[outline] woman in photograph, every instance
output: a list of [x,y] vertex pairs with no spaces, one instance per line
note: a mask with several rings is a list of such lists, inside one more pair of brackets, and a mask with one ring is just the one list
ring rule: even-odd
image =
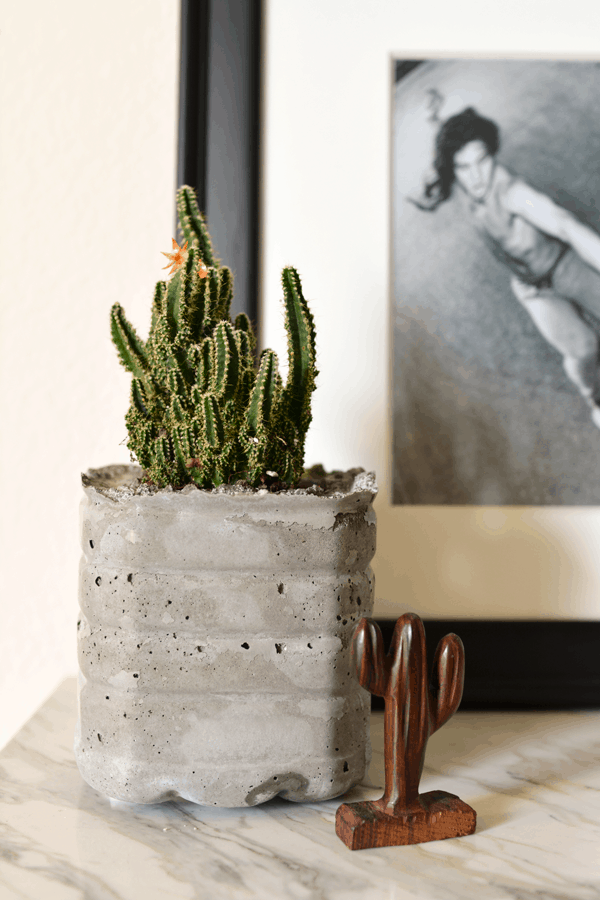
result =
[[[433,170],[420,199],[408,198],[422,210],[433,211],[450,197],[455,186],[464,192],[475,224],[494,254],[511,271],[510,284],[513,294],[527,312],[544,338],[561,354],[564,371],[590,408],[592,423],[600,429],[599,343],[598,332],[585,317],[586,311],[600,320],[600,236],[572,214],[498,163],[496,158],[500,142],[499,127],[468,107],[439,125],[436,137]],[[439,123],[437,113],[442,97],[432,91],[432,122]]]

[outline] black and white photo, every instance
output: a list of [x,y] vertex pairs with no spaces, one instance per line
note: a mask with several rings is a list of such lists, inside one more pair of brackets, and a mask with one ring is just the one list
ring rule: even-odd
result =
[[600,376],[600,126],[596,112],[600,95],[600,66],[593,61],[440,59],[396,62],[393,101],[392,191],[393,321],[393,503],[555,505],[595,504],[600,501]]

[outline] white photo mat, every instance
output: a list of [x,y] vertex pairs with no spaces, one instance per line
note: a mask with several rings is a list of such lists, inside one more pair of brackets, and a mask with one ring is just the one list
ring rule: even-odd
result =
[[377,470],[381,493],[378,499],[377,615],[392,615],[409,608],[426,617],[600,619],[600,565],[597,560],[600,517],[594,508],[393,506],[391,502],[391,343],[390,326],[391,228],[391,107],[393,58],[417,59],[454,57],[600,59],[596,25],[597,10],[593,3],[532,0],[489,7],[476,2],[401,4],[387,0],[368,5],[350,0],[310,0],[300,5],[290,0],[271,0],[266,5],[261,279],[262,341],[285,357],[278,276],[284,264],[296,265],[316,319],[320,375],[306,460],[338,468],[360,465]]

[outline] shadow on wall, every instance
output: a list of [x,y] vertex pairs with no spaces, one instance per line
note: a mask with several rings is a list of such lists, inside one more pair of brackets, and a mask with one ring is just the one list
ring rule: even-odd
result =
[[458,190],[433,213],[423,212],[405,200],[422,182],[436,129],[426,122],[427,91],[434,87],[447,99],[442,118],[470,105],[499,124],[502,137],[498,161],[599,231],[600,168],[597,163],[600,127],[595,113],[600,95],[599,64],[556,61],[438,60],[425,63],[397,84],[394,105],[394,317],[393,405],[394,413],[394,502],[426,504],[506,504],[575,505],[600,503],[600,470],[595,462],[600,448],[600,432],[591,424],[586,406],[564,374],[559,353],[544,340],[510,290],[508,269],[494,258],[480,235],[475,232],[464,195]]

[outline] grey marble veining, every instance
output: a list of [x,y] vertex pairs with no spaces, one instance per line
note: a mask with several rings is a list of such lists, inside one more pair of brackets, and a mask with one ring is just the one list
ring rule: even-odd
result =
[[[334,834],[334,816],[341,799],[301,805],[278,799],[250,809],[213,809],[184,802],[142,807],[106,800],[82,782],[74,762],[75,680],[70,678],[0,754],[0,900],[164,900],[190,898],[205,900],[410,900],[598,900],[600,896],[600,712],[551,713],[458,713],[429,743],[421,790],[444,789],[457,793],[479,813],[476,835],[417,846],[350,852]],[[369,784],[354,789],[344,800],[373,799],[382,793],[382,716],[372,716],[373,759]]]

